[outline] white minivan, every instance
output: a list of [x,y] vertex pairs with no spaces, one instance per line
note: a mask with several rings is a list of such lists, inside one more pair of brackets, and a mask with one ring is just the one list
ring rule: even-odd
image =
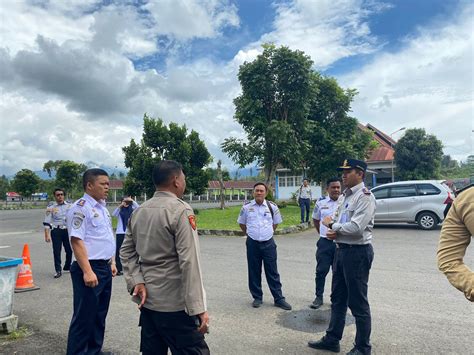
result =
[[371,189],[376,199],[376,206],[375,223],[391,223],[396,222],[417,223],[419,227],[425,230],[434,229],[444,218],[444,211],[447,205],[453,201],[454,196],[450,189],[443,181],[433,180],[414,180],[412,181],[401,181],[377,186]]

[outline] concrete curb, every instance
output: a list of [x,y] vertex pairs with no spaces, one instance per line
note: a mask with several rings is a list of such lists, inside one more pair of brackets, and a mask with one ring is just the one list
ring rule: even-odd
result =
[[[224,230],[202,229],[198,229],[198,234],[201,235],[225,236],[228,237],[240,237],[245,235],[242,231],[232,230]],[[310,223],[304,223],[295,225],[283,228],[275,231],[274,235],[282,235],[296,233],[309,229],[311,227]]]

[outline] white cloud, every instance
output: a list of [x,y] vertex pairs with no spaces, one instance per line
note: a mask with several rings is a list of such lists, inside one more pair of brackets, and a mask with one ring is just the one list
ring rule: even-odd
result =
[[185,40],[195,38],[206,38],[215,37],[220,33],[221,29],[227,26],[235,27],[239,26],[239,18],[237,14],[237,7],[224,0],[159,0],[150,2],[144,6],[152,15],[155,21],[155,28],[158,33],[164,35],[168,35],[179,40]]
[[373,53],[382,46],[377,41],[376,36],[371,33],[368,23],[369,16],[388,9],[390,5],[377,1],[349,0],[297,0],[289,2],[285,2],[275,5],[276,11],[276,17],[273,24],[274,30],[264,35],[256,42],[249,46],[246,50],[239,53],[238,57],[245,60],[254,58],[256,49],[263,43],[270,42],[303,51],[312,58],[317,69],[325,69],[338,60],[344,58],[361,54]]
[[[437,22],[428,27],[422,28],[405,40],[404,47],[396,53],[382,53],[374,58],[372,63],[341,78],[342,85],[360,90],[353,106],[355,116],[363,122],[368,122],[389,133],[403,126],[410,128],[424,128],[430,133],[434,134],[445,143],[447,152],[458,159],[464,159],[469,154],[473,154],[474,102],[473,46],[474,40],[472,22],[474,11],[472,5],[464,8],[453,18],[443,23]],[[399,138],[403,133],[398,133],[394,138]]]

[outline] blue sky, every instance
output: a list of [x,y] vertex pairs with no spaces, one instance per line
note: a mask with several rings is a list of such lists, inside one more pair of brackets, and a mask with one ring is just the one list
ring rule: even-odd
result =
[[[461,161],[473,152],[473,2],[461,0],[298,0],[292,1],[234,0],[153,0],[129,1],[73,0],[66,2],[35,0],[7,0],[0,3],[2,18],[0,22],[0,62],[2,66],[0,112],[4,134],[0,137],[3,148],[0,170],[10,175],[24,167],[37,171],[48,159],[69,159],[82,162],[93,161],[106,166],[123,166],[122,148],[131,138],[140,139],[143,113],[187,125],[201,134],[216,162],[220,158],[230,170],[234,165],[219,149],[223,139],[229,136],[244,137],[242,129],[233,119],[233,99],[239,94],[238,69],[243,62],[253,60],[261,51],[261,43],[270,42],[301,50],[313,58],[315,70],[336,78],[343,87],[356,88],[359,93],[352,105],[352,114],[364,124],[369,122],[388,134],[403,126],[409,128],[422,127],[443,141],[446,153]],[[67,149],[58,149],[58,145],[66,145]]]

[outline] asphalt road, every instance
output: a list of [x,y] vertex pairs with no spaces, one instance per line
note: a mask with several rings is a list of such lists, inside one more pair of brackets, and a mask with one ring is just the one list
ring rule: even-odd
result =
[[[326,303],[321,310],[312,310],[307,307],[314,297],[315,235],[311,230],[300,234],[276,237],[279,255],[278,260],[284,294],[293,307],[291,312],[274,307],[268,287],[264,285],[264,306],[258,310],[250,307],[251,298],[248,291],[244,239],[236,237],[201,236],[202,262],[211,320],[211,332],[206,338],[213,354],[324,354],[306,347],[307,341],[321,337],[327,326],[330,311]],[[437,271],[435,259],[439,230],[421,232],[415,226],[382,226],[375,229],[374,245],[375,257],[369,283],[369,295],[373,319],[372,341],[374,354],[473,354],[474,305],[466,300],[460,292],[451,287],[443,275]],[[0,336],[0,354],[60,354],[65,352],[68,325],[72,314],[72,301],[71,282],[68,274],[57,280],[53,278],[52,246],[43,242],[42,210],[0,211],[0,256],[20,257],[23,244],[28,242],[31,253],[34,281],[42,289],[14,295],[14,314],[19,316],[20,325],[25,326],[32,334],[15,342],[8,342]],[[138,354],[139,347],[138,310],[129,299],[123,278],[117,277],[113,283],[113,294],[108,317],[104,349],[120,354]],[[343,352],[351,350],[355,332],[354,321],[349,311],[341,347]],[[474,247],[470,247],[465,259],[468,265],[474,267]],[[327,290],[324,301],[330,297]]]

